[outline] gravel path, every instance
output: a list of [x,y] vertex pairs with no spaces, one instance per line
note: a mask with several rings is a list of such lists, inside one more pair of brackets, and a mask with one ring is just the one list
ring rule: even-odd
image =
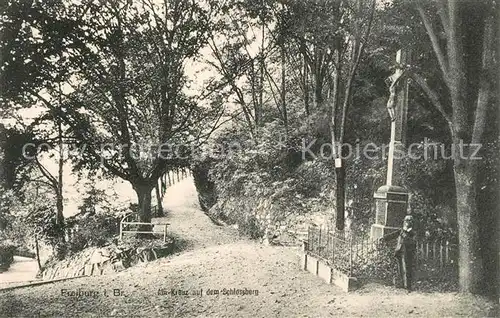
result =
[[24,284],[31,281],[36,281],[36,275],[38,271],[38,265],[35,259],[19,256],[14,256],[14,261],[11,265],[8,270],[0,274],[0,288]]
[[190,250],[197,249],[245,240],[238,235],[238,231],[229,227],[222,227],[214,224],[199,208],[197,195],[193,180],[188,178],[168,189],[165,195],[164,209],[166,212],[167,216],[163,218],[154,218],[153,223],[170,223],[169,230],[169,235],[173,236],[184,243],[183,250]]
[[0,294],[0,316],[95,317],[119,316],[154,317],[354,317],[400,317],[404,316],[437,317],[475,316],[480,317],[493,314],[487,302],[480,298],[466,297],[451,293],[407,294],[400,290],[373,285],[367,286],[358,292],[347,294],[308,273],[299,270],[299,258],[294,248],[263,246],[238,236],[234,229],[215,225],[198,208],[192,180],[187,179],[171,188],[166,199],[167,217],[155,222],[170,222],[173,236],[185,243],[185,250],[166,258],[133,267],[113,275],[83,278],[46,285],[16,290]]

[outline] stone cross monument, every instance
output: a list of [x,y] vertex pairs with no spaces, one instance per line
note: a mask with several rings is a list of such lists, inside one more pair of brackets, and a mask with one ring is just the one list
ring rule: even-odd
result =
[[390,85],[390,96],[387,104],[387,108],[391,119],[391,137],[389,147],[387,176],[386,185],[381,186],[375,193],[374,197],[376,201],[376,219],[371,228],[371,238],[376,239],[400,229],[407,211],[408,199],[408,192],[402,187],[397,185],[401,183],[401,165],[405,150],[407,118],[408,98],[408,78],[404,75],[403,66],[409,64],[410,60],[410,56],[409,51],[399,50],[396,55],[396,68],[395,73],[388,78]]

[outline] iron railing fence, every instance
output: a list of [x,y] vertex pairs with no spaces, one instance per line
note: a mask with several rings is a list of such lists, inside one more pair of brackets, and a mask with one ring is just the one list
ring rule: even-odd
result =
[[[316,226],[309,226],[307,234],[307,244],[306,252],[321,259],[335,269],[349,276],[362,276],[371,271],[375,274],[382,271],[389,272],[393,270],[396,239],[388,240],[382,239],[372,240],[367,232],[355,235],[343,235],[327,228],[323,228]],[[457,265],[458,257],[458,247],[449,240],[444,238],[430,239],[432,238],[417,238],[415,267],[420,270],[445,271]]]

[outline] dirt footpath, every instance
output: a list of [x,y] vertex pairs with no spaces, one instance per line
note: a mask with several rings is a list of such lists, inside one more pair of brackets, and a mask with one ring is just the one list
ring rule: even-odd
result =
[[0,317],[16,316],[93,317],[120,316],[155,317],[364,317],[459,317],[481,317],[495,314],[489,303],[480,298],[461,296],[453,293],[407,294],[403,291],[376,285],[369,285],[354,293],[347,294],[300,269],[297,250],[292,248],[264,246],[240,237],[234,229],[215,225],[198,208],[192,180],[187,179],[171,188],[167,194],[165,204],[168,214],[165,219],[157,220],[170,222],[172,234],[184,243],[186,249],[170,257],[134,267],[113,275],[96,277],[89,277],[12,291],[0,294]]

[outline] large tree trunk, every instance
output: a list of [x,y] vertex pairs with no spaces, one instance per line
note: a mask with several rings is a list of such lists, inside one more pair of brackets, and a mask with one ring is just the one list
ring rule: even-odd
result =
[[458,228],[459,242],[459,271],[460,291],[467,292],[477,293],[482,290],[483,270],[483,266],[479,233],[479,225],[478,212],[476,202],[476,173],[470,161],[467,165],[459,159],[455,159],[455,167],[454,172],[456,187]]
[[315,88],[314,86],[315,105],[316,109],[320,109],[322,107],[324,100],[323,95],[323,91],[322,87],[323,83],[322,81],[321,74],[318,74],[320,70],[316,70],[317,73],[314,74],[314,82]]
[[345,221],[345,169],[344,165],[346,161],[340,158],[337,163],[335,168],[336,188],[335,192],[336,192],[336,214],[335,224],[336,230],[340,232],[344,231]]
[[162,217],[164,216],[162,204],[162,197],[160,187],[160,186],[157,181],[156,183],[155,190],[156,190],[157,206],[157,215],[158,217]]
[[56,223],[60,225],[62,225],[64,222],[64,218],[63,214],[64,206],[62,192],[60,188],[59,187],[56,197]]
[[[280,52],[281,64],[281,100],[283,116],[283,121],[285,128],[287,139],[288,141],[288,116],[287,112],[286,95],[286,54],[284,42],[284,36],[282,35]],[[283,6],[284,8],[284,3]]]
[[63,226],[64,220],[64,216],[63,211],[64,207],[63,198],[63,180],[64,156],[62,136],[62,125],[60,119],[58,122],[58,129],[59,149],[58,172],[57,188],[56,203],[56,223]]
[[306,115],[307,116],[311,115],[310,114],[309,101],[309,80],[308,67],[306,59],[305,55],[303,58],[303,81],[304,93],[303,91],[304,97],[303,96],[304,102],[304,107]]
[[261,17],[261,46],[260,59],[259,68],[260,66],[259,92],[258,111],[255,115],[256,126],[260,126],[263,124],[262,122],[264,102],[263,95],[264,97],[264,89],[265,67],[265,50],[264,46],[265,42],[265,25],[262,15]]
[[[454,147],[454,170],[459,243],[459,283],[461,291],[476,293],[482,290],[485,274],[484,256],[483,249],[485,242],[481,240],[480,232],[489,230],[481,227],[477,199],[478,163],[469,157],[469,147],[460,143],[481,144],[489,105],[489,96],[491,76],[489,70],[494,69],[496,61],[492,58],[496,36],[493,34],[495,17],[491,13],[491,3],[460,0],[450,0],[441,9],[440,19],[445,29],[446,41],[446,55],[440,44],[440,40],[423,8],[417,7],[430,39],[445,81],[450,91],[452,114],[450,119],[436,98],[437,94],[431,91],[428,95],[449,123]],[[482,48],[479,42],[482,36]]]
[[166,173],[164,173],[161,178],[161,189],[162,199],[164,195],[165,195],[167,187],[167,180]]
[[468,25],[463,24],[467,21],[464,17],[464,1],[449,0],[449,10],[450,24],[447,47],[449,66],[448,84],[450,91],[453,111],[452,116],[453,127],[452,131],[454,147],[454,172],[456,192],[456,201],[459,243],[459,282],[461,292],[480,292],[483,275],[483,265],[480,250],[478,212],[476,202],[476,183],[477,175],[473,160],[460,158],[468,156],[468,148],[460,145],[471,140],[472,130],[480,128],[469,123],[469,117],[468,106],[473,106],[468,99],[471,88],[467,81],[467,77],[464,44],[466,31],[472,28]]
[[38,266],[39,272],[42,268],[40,259],[39,244],[38,240],[38,236],[36,233],[35,236],[35,246],[36,258]]
[[140,222],[144,222],[147,223],[151,222],[151,201],[152,197],[151,195],[154,185],[146,183],[140,183],[138,184],[134,184],[133,187],[136,192],[138,198],[139,218]]
[[[337,153],[337,151],[342,149],[331,149],[336,152],[335,163],[334,161],[335,171],[335,218],[334,222],[336,230],[340,232],[344,231],[345,217],[345,179],[344,160],[342,160],[342,153]],[[330,124],[330,134],[332,147],[336,147],[337,143],[335,130],[337,130],[336,119],[339,100],[340,78],[341,74],[340,55],[340,48],[341,44],[338,38],[336,44],[337,48],[335,54],[335,64],[336,66],[332,78],[331,106],[329,110]]]

